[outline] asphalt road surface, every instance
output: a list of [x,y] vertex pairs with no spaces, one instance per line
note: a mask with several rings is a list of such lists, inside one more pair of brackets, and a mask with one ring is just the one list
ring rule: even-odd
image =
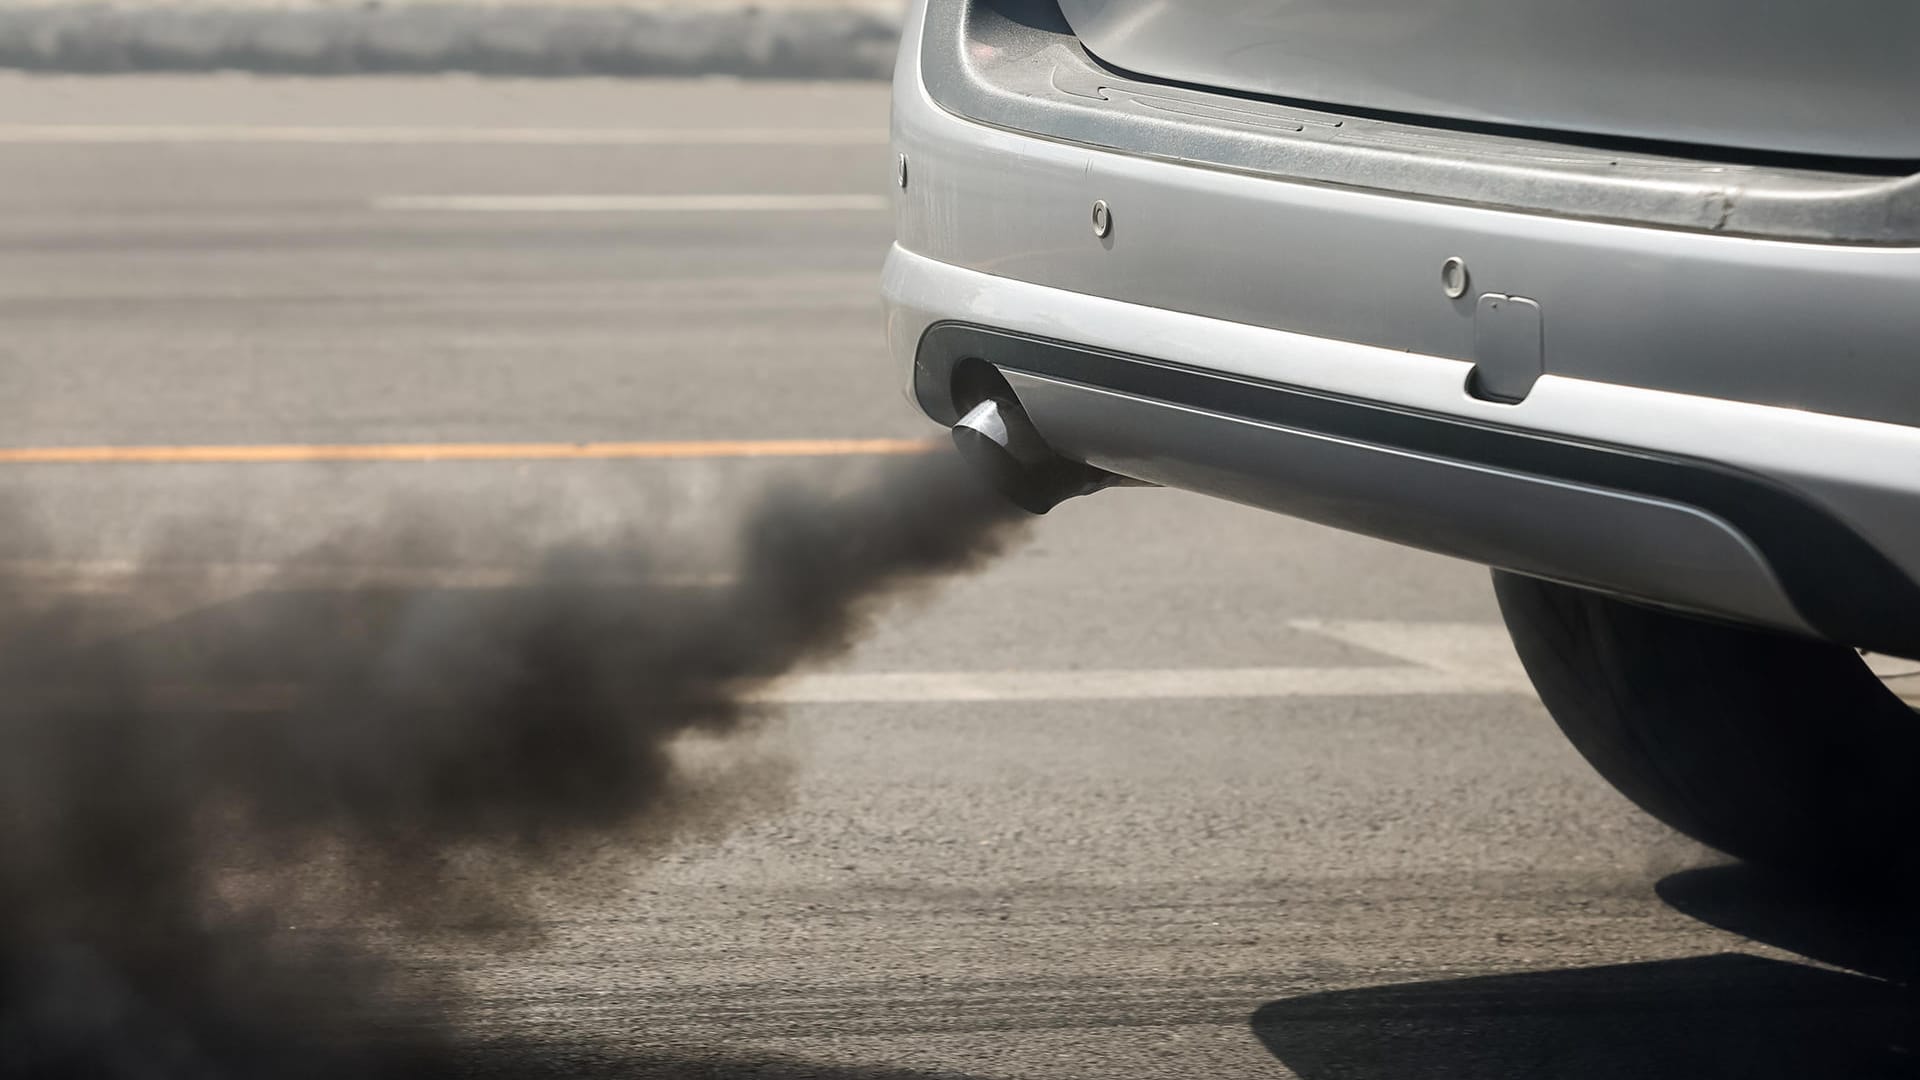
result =
[[[610,1048],[679,1075],[1032,1077],[1036,1078],[1903,1075],[1915,1059],[1887,1041],[1899,970],[1876,925],[1757,878],[1657,826],[1589,772],[1529,693],[1502,638],[1483,569],[1180,493],[1129,489],[1062,506],[1000,563],[885,615],[849,662],[796,683],[755,746],[790,766],[785,792],[732,828],[632,865],[615,889],[555,890],[543,942],[468,959],[480,1025]],[[422,501],[461,515],[472,567],[492,565],[495,526],[567,537],[634,528],[687,536],[781,478],[861,469],[858,445],[809,456],[740,456],[762,440],[894,440],[935,434],[904,402],[881,340],[875,278],[890,235],[885,88],[772,84],[3,77],[0,81],[0,487],[9,518],[0,556],[57,580],[112,581],[187,515],[232,523],[169,558],[249,568]],[[461,460],[307,461],[285,447],[490,446]],[[565,450],[590,441],[716,443],[688,458]]]

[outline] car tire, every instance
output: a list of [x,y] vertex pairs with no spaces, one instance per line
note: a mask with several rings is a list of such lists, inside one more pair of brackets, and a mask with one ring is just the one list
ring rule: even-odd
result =
[[1583,756],[1618,790],[1657,819],[1695,839],[1755,864],[1873,887],[1914,885],[1920,844],[1920,718],[1848,647],[1697,619],[1533,578],[1495,570],[1495,593],[1520,658],[1549,713]]

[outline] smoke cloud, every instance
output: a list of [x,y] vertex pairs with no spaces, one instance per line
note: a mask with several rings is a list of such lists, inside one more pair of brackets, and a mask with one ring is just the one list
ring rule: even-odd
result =
[[[320,547],[241,599],[181,615],[208,582],[181,580],[161,557],[105,598],[54,594],[19,574],[0,583],[0,1075],[174,1078],[468,1075],[484,1060],[505,1069],[527,1055],[479,1055],[458,1024],[458,979],[385,959],[368,941],[455,926],[477,935],[534,918],[529,898],[541,883],[589,872],[609,850],[626,856],[714,831],[777,792],[778,764],[748,755],[722,768],[688,766],[680,748],[751,726],[751,695],[793,669],[844,654],[879,600],[976,566],[1011,540],[1017,517],[944,455],[895,460],[858,484],[777,487],[723,537],[732,570],[714,582],[648,583],[664,553],[642,541],[551,550],[528,581],[505,588],[421,588],[367,581],[314,585],[345,562],[445,564],[460,550],[458,521],[414,513]],[[219,526],[185,523],[168,538],[166,555],[190,556]]]

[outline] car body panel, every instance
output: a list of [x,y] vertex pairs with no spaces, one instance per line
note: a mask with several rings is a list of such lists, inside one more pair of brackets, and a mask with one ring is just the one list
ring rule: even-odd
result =
[[1048,441],[1060,453],[1130,477],[1238,501],[1446,554],[1542,576],[1574,579],[1630,594],[1663,596],[1671,604],[1704,611],[1735,611],[1772,628],[1810,632],[1755,546],[1727,521],[1677,503],[1235,417],[1007,368],[1009,383]]
[[1803,160],[1730,161],[1683,153],[1588,146],[1511,133],[1460,130],[1180,87],[1118,74],[1090,57],[1050,0],[935,0],[912,33],[922,87],[941,108],[977,122],[1069,143],[1219,170],[1383,192],[1413,198],[1730,235],[1881,245],[1920,245],[1920,178],[1912,167],[1811,167]]
[[[895,223],[902,247],[956,265],[1148,306],[1455,359],[1474,358],[1476,300],[1485,291],[1528,298],[1542,309],[1547,373],[1905,423],[1920,422],[1920,303],[1920,248],[1790,243],[1520,213],[1209,169],[961,122],[916,88],[914,108],[896,101],[894,142],[916,162]],[[1459,299],[1443,295],[1438,275],[1450,256],[1466,261],[1472,288]],[[1110,236],[1095,237],[1088,218],[1094,200],[1105,200],[1113,216]]]
[[[1265,386],[1296,388],[1478,428],[1713,464],[1775,485],[1857,534],[1906,583],[1920,577],[1920,428],[1545,375],[1519,407],[1483,401],[1466,393],[1467,363],[1175,312],[1047,287],[947,264],[894,247],[882,276],[891,351],[909,376],[908,395],[930,418],[949,425],[958,418],[948,394],[951,371],[932,367],[924,344],[943,323],[985,326],[1096,350],[1147,355],[1184,369]],[[1284,440],[1270,433],[1257,452],[1234,455],[1234,469],[1221,464],[1219,440],[1246,445],[1245,420],[1217,411],[1211,422],[1191,422],[1194,408],[1134,409],[1091,380],[1076,380],[1081,394],[1048,387],[1044,399],[1020,399],[1043,434],[1115,471],[1151,482],[1188,486],[1342,527],[1357,528],[1354,512],[1303,499],[1275,455]],[[1639,541],[1608,558],[1629,557],[1640,567],[1628,578],[1588,561],[1572,546],[1442,542],[1438,531],[1362,528],[1399,542],[1777,628],[1805,627],[1804,617],[1775,585],[1739,566],[1734,546],[1713,547],[1697,535],[1669,551],[1654,542],[1656,513],[1642,512],[1661,499],[1641,499],[1631,512]],[[1499,497],[1451,503],[1461,519],[1481,519],[1494,507],[1523,511],[1571,537],[1618,534],[1624,509],[1615,497],[1543,502],[1529,483],[1487,485],[1479,474],[1472,484]],[[1449,490],[1433,473],[1395,470],[1409,455],[1374,457],[1374,467],[1395,475],[1366,495],[1349,488],[1354,505],[1378,504],[1377,523],[1397,513],[1384,489],[1422,500]],[[1675,552],[1720,550],[1717,570],[1702,569],[1709,561]],[[1291,433],[1326,438],[1329,433],[1294,424]],[[1002,368],[1017,382],[1025,364],[1015,361]],[[1094,437],[1096,415],[1106,417],[1106,435]],[[1601,484],[1573,482],[1566,487],[1592,492]],[[1184,411],[1179,426],[1160,423]],[[1517,477],[1525,468],[1496,470]],[[1338,442],[1365,442],[1343,433]]]
[[1120,68],[1169,80],[1336,106],[1563,132],[1819,155],[1893,159],[1920,159],[1920,127],[1913,123],[1911,103],[1920,97],[1920,7],[1902,0],[1687,0],[1268,0],[1062,0],[1061,8],[1076,34],[1096,56]]
[[[1920,251],[1909,246],[1791,242],[1486,206],[1182,161],[1179,140],[1149,133],[1138,147],[1095,145],[969,118],[935,95],[923,67],[927,0],[912,15],[896,75],[892,138],[911,164],[896,203],[896,242],[884,278],[892,349],[917,404],[935,421],[954,422],[953,354],[927,348],[940,325],[985,327],[1196,372],[1235,393],[1281,388],[1418,414],[1443,423],[1579,444],[1603,458],[1658,457],[1674,469],[1730,478],[1826,524],[1783,545],[1763,515],[1736,522],[1679,490],[1659,495],[1555,472],[1557,454],[1499,464],[1378,445],[1302,425],[1261,421],[1233,407],[1135,391],[1013,360],[997,364],[1045,437],[1124,475],[1202,490],[1555,579],[1744,622],[1916,652],[1906,606],[1920,578],[1920,328]],[[1478,342],[1520,340],[1475,326],[1487,295],[1521,298],[1538,322],[1544,370],[1516,402],[1486,401],[1469,391]],[[1870,563],[1888,589],[1851,587],[1865,622],[1820,610],[1822,576],[1844,575]],[[1470,267],[1470,286],[1450,296],[1440,270],[1450,256]],[[1111,211],[1104,231],[1089,218],[1096,199]],[[1814,533],[1836,541],[1808,554]],[[1301,445],[1314,455],[1283,463]]]

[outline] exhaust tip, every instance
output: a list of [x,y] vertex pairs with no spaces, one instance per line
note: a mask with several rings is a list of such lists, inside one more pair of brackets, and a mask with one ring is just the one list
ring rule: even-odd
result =
[[987,397],[971,408],[952,429],[953,442],[961,455],[1002,496],[1029,513],[1041,516],[1066,499],[1095,492],[1121,481],[1120,477],[1099,468],[1060,457],[1048,446],[1017,401],[1010,398]]

